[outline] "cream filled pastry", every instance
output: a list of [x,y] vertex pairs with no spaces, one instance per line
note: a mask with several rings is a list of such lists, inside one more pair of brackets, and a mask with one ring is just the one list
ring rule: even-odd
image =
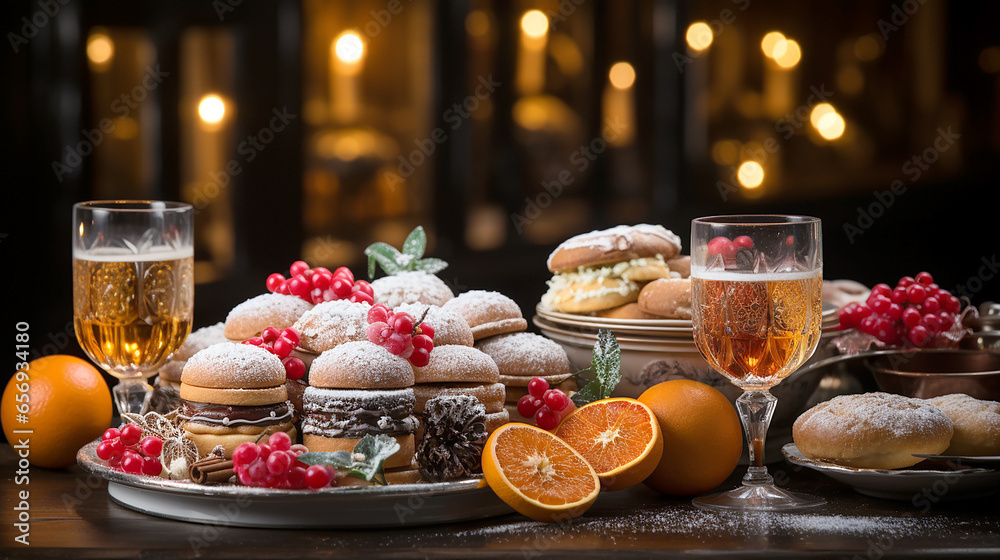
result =
[[635,226],[621,226],[576,236],[562,243],[550,256],[547,264],[554,276],[548,282],[549,289],[541,300],[544,306],[557,311],[572,313],[589,313],[617,307],[637,300],[642,285],[646,282],[671,276],[667,261],[677,256],[681,248],[680,238],[659,225],[640,224]]

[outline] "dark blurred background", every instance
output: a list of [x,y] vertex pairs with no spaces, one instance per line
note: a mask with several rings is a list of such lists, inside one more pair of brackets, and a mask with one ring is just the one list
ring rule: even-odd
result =
[[349,266],[362,276],[364,246],[377,239],[398,246],[413,227],[422,223],[431,237],[429,253],[451,263],[440,276],[457,290],[496,289],[515,298],[529,317],[546,285],[545,258],[558,242],[580,232],[622,223],[659,222],[688,241],[690,219],[706,214],[782,212],[816,215],[824,220],[825,276],[874,283],[929,270],[940,285],[979,302],[996,298],[997,157],[1000,152],[1000,3],[927,0],[816,2],[745,0],[563,0],[161,1],[3,0],[0,9],[3,33],[3,219],[0,228],[4,329],[13,335],[15,321],[30,321],[33,352],[82,354],[72,334],[70,214],[74,201],[115,198],[184,200],[196,205],[196,328],[222,320],[233,305],[264,291],[264,278],[301,257],[314,266]]

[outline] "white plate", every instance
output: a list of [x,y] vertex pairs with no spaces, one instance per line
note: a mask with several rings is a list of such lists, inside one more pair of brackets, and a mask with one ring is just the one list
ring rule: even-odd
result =
[[[622,348],[650,351],[675,350],[689,350],[698,351],[692,335],[677,337],[659,337],[619,336],[616,332],[616,338]],[[570,342],[592,347],[598,336],[596,332],[584,332],[563,328],[536,315],[531,321],[548,337],[565,342]]]
[[133,475],[113,470],[96,458],[96,441],[81,448],[77,455],[78,464],[86,470],[109,481],[108,492],[112,500],[130,509],[155,516],[184,521],[217,525],[272,528],[384,528],[436,524],[487,518],[512,513],[512,509],[499,499],[482,480],[464,480],[455,482],[357,487],[337,487],[318,490],[297,490],[257,488],[234,485],[201,485],[186,481],[173,481],[155,477]]
[[792,442],[781,448],[788,462],[816,470],[836,480],[852,487],[860,493],[879,498],[908,501],[917,506],[942,500],[958,500],[982,497],[1000,492],[1000,471],[980,468],[944,471],[940,470],[908,469],[891,470],[851,468],[811,459],[804,456]]

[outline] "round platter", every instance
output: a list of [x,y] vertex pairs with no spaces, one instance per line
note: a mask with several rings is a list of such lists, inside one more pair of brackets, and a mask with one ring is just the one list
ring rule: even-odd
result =
[[199,485],[195,483],[128,474],[111,469],[96,458],[96,441],[81,448],[77,455],[78,464],[87,471],[108,480],[108,495],[119,505],[150,515],[184,521],[216,525],[273,528],[381,528],[436,524],[487,518],[512,513],[512,509],[499,499],[482,480],[465,480],[456,482],[357,487],[337,487],[318,490],[294,490],[257,488],[234,485]]
[[852,487],[859,493],[880,498],[909,501],[915,506],[933,497],[934,501],[968,499],[992,495],[1000,491],[1000,471],[981,468],[968,468],[960,470],[901,469],[897,470],[865,469],[846,467],[805,457],[792,442],[782,447],[782,452],[789,462],[819,471],[827,476]]

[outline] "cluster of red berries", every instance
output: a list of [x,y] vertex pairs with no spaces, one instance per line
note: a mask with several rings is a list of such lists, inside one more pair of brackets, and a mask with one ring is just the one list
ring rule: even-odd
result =
[[110,428],[103,433],[102,440],[97,446],[96,453],[99,458],[107,462],[112,469],[131,474],[142,474],[152,476],[159,476],[163,468],[159,458],[164,443],[159,437],[153,436],[142,437],[142,430],[137,425],[127,424],[120,429],[116,428]]
[[851,303],[840,310],[838,318],[841,328],[855,328],[887,344],[902,344],[906,341],[917,347],[934,345],[940,334],[951,330],[959,319],[961,304],[959,299],[933,282],[933,277],[928,272],[921,272],[914,277],[905,276],[901,278],[894,289],[883,283],[875,285],[865,304]]
[[305,372],[305,366],[303,361],[297,357],[290,356],[291,352],[297,347],[300,340],[298,333],[292,328],[286,328],[280,331],[274,327],[266,327],[259,336],[244,340],[243,344],[253,345],[262,348],[279,357],[285,369],[287,378],[294,380],[301,378]]
[[517,403],[517,410],[520,415],[526,418],[534,418],[538,427],[547,430],[554,430],[564,418],[576,409],[575,405],[562,390],[555,388],[550,388],[549,384],[544,378],[536,377],[528,383],[528,394],[521,397]]
[[309,450],[301,444],[292,445],[290,436],[285,432],[275,432],[265,444],[242,443],[234,450],[233,457],[234,470],[241,484],[248,486],[295,489],[307,488],[317,489],[329,486],[334,479],[334,471],[332,467],[317,465],[310,466],[298,460],[299,456]]
[[720,255],[725,259],[733,259],[740,248],[752,249],[754,244],[750,236],[739,236],[732,240],[723,236],[719,236],[714,238],[707,243],[708,255]]
[[295,261],[290,268],[291,278],[287,279],[280,273],[273,273],[267,277],[266,286],[269,291],[289,295],[294,295],[313,304],[329,301],[346,299],[352,302],[374,303],[374,294],[371,285],[363,280],[355,280],[352,272],[346,267],[339,267],[332,273],[324,267],[310,268],[305,261]]
[[382,304],[376,304],[368,311],[367,320],[369,324],[366,332],[368,340],[373,343],[384,347],[391,353],[409,360],[412,365],[418,367],[426,366],[429,362],[429,355],[434,347],[433,339],[434,333],[433,327],[425,322],[417,323],[411,315],[405,312],[395,312]]

